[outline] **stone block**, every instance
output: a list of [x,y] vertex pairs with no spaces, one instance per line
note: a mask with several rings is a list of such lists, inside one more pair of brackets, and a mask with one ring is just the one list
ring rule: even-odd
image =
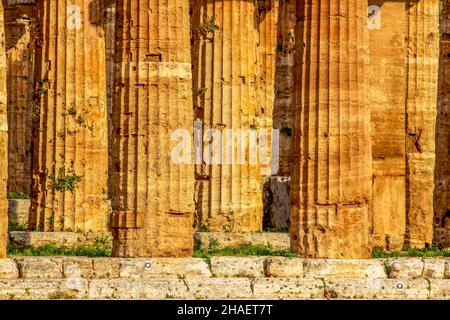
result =
[[391,259],[385,262],[389,265],[390,272],[389,273],[389,278],[398,279],[417,279],[421,278],[423,273],[424,267],[424,261],[420,258],[401,258],[397,259]]
[[253,297],[250,278],[211,278],[207,279],[199,278],[194,278],[188,277],[185,281],[189,289],[192,298],[199,299],[249,299]]
[[19,270],[15,261],[14,260],[6,259],[0,259],[0,279],[15,279],[19,277]]
[[356,259],[348,260],[331,260],[319,259],[315,260],[311,259],[312,260],[304,260],[303,264],[304,266],[304,276],[308,278],[332,278],[336,277],[345,278],[386,278],[387,276],[385,272],[383,262],[380,260],[360,260]]
[[149,278],[165,276],[166,277],[173,277],[198,276],[210,277],[211,273],[207,264],[203,259],[191,258],[171,258],[137,259],[123,259],[119,259],[120,267],[120,278]]
[[266,259],[265,266],[266,277],[287,278],[296,278],[303,277],[303,265],[305,260],[301,259],[293,258],[275,257],[271,257]]
[[264,264],[265,258],[261,257],[211,257],[211,271],[214,276],[219,277],[240,277],[255,278],[264,277]]
[[257,279],[253,280],[253,290],[255,298],[260,299],[285,299],[289,298],[302,299],[314,299],[323,298],[324,294],[324,286],[323,281],[315,279],[269,279]]
[[63,278],[63,261],[61,258],[45,257],[33,257],[29,258],[22,258],[16,259],[19,269],[20,273],[20,277],[24,279],[58,279]]

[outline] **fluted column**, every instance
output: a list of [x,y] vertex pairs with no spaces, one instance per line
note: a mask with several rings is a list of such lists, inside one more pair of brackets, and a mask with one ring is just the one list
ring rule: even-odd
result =
[[368,105],[366,79],[366,66],[368,61],[367,38],[367,0],[317,1],[300,0],[298,4],[298,35],[296,59],[296,112],[293,148],[293,164],[291,198],[291,244],[293,249],[306,257],[323,258],[366,258],[370,256],[371,250],[369,242],[370,226],[371,181],[372,177],[370,130],[370,110]]
[[369,35],[370,58],[369,71],[370,78],[368,91],[371,110],[371,116],[373,171],[373,245],[393,251],[398,251],[403,248],[406,225],[406,172],[405,161],[406,157],[405,144],[406,134],[405,130],[406,118],[405,108],[407,87],[406,82],[406,48],[405,29],[408,24],[408,18],[405,13],[405,1],[390,1],[379,3],[380,7],[370,7],[370,20],[376,22],[381,21],[381,25],[370,28]]
[[[258,54],[257,50],[258,38],[257,28],[255,24],[257,11],[257,2],[252,0],[238,0],[234,1],[224,0],[194,0],[192,4],[192,28],[194,40],[193,51],[193,85],[195,118],[202,123],[205,140],[203,151],[207,151],[210,144],[207,131],[215,130],[212,136],[214,152],[212,159],[209,152],[196,167],[196,223],[199,228],[214,231],[241,232],[262,230],[262,192],[261,173],[257,158],[252,164],[249,160],[249,138],[251,130],[255,135],[260,128],[261,112],[257,100]],[[225,132],[231,129],[234,134],[234,154],[228,153],[225,146],[227,140],[231,141],[230,135]],[[240,140],[245,149],[237,147],[239,130],[243,130]],[[222,144],[219,138],[222,134]]]
[[[273,117],[275,98],[275,79],[277,44],[278,14],[280,5],[278,1],[266,0],[258,1],[258,21],[259,48],[258,61],[259,65],[258,76],[258,89],[257,93],[258,99],[258,107],[256,115],[258,122],[258,127],[267,130],[268,135],[267,140],[267,157],[270,157],[272,152],[272,137]],[[272,167],[270,161],[264,161],[261,165],[261,175],[270,177],[272,170],[277,171],[278,163]]]
[[37,2],[39,33],[37,41],[36,75],[33,102],[33,125],[32,198],[30,217],[31,227],[41,231],[55,231],[59,230],[83,232],[107,230],[107,200],[108,142],[106,107],[106,94],[105,37],[103,27],[103,4],[101,0],[42,0]]
[[34,77],[34,56],[35,12],[35,6],[29,6],[16,5],[5,8],[5,30],[8,77],[7,83],[8,93],[8,117],[9,139],[9,157],[8,182],[8,192],[13,193],[23,193],[28,195],[30,192],[31,139],[32,105]]
[[409,19],[408,42],[408,56],[407,127],[407,139],[406,143],[407,161],[407,178],[406,203],[407,207],[406,232],[406,243],[413,247],[423,247],[427,244],[431,244],[433,239],[433,201],[435,158],[435,136],[436,108],[439,56],[439,0],[421,0],[410,2],[408,14]]
[[280,176],[289,176],[291,163],[290,158],[290,154],[294,121],[294,67],[295,45],[295,28],[297,21],[297,17],[296,6],[297,0],[286,0],[284,1],[279,1],[277,31],[276,54],[275,85],[275,100],[273,114],[273,127],[280,130],[279,137],[279,168],[276,174]]
[[6,257],[6,248],[8,236],[8,203],[6,197],[7,188],[8,168],[8,135],[7,112],[7,108],[6,65],[5,40],[4,23],[4,15],[3,4],[0,0],[0,149],[1,147],[0,154],[1,154],[0,161],[0,259]]
[[440,60],[438,103],[438,109],[436,135],[436,169],[435,180],[434,213],[435,211],[434,223],[435,231],[434,242],[440,245],[450,247],[450,217],[448,213],[450,213],[450,116],[449,118],[450,110],[450,2],[445,0],[441,16],[441,27]]
[[[115,102],[113,110],[113,169],[112,176],[113,198],[113,256],[191,256],[193,248],[194,175],[190,145],[193,132],[192,79],[190,47],[189,0],[118,0],[116,5],[115,92]],[[180,147],[185,151],[180,153],[181,160],[171,156],[183,135],[185,144]]]

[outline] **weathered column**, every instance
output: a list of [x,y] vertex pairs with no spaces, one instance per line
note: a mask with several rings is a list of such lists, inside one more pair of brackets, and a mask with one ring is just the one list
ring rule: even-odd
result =
[[[114,71],[115,67],[114,62],[115,34],[115,0],[106,0],[105,3],[106,18],[105,21],[105,35],[106,57],[106,77],[107,99],[108,128],[109,141],[108,142],[110,147],[112,143],[112,115],[114,92]],[[110,173],[112,170],[112,162],[111,149],[109,146],[109,160],[108,167]],[[111,183],[111,175],[108,175],[108,189],[110,193],[112,188]]]
[[291,201],[291,244],[293,249],[306,257],[323,258],[366,258],[370,256],[370,214],[372,171],[372,161],[370,135],[370,110],[368,105],[366,71],[368,61],[367,34],[367,0],[317,1],[302,0],[298,2],[298,22],[296,82],[296,118],[293,147],[293,163]]
[[[267,157],[270,157],[272,153],[272,139],[273,115],[275,99],[275,74],[277,46],[277,37],[278,19],[279,1],[263,0],[258,2],[258,17],[259,53],[257,58],[259,64],[258,79],[258,89],[257,93],[258,101],[257,119],[259,128],[267,130]],[[265,161],[261,164],[261,174],[266,177],[271,176],[271,170],[277,170],[278,164],[276,164],[272,167],[270,161]]]
[[8,192],[14,196],[20,193],[24,195],[29,195],[30,191],[31,141],[32,104],[34,77],[34,35],[36,31],[35,26],[35,6],[14,5],[5,8],[5,30],[8,79],[7,83],[8,93],[9,162],[8,177]]
[[[243,232],[258,231],[262,229],[262,180],[258,159],[252,158],[255,154],[250,151],[250,135],[256,136],[260,128],[260,117],[262,113],[257,101],[258,54],[257,50],[258,38],[258,31],[255,23],[257,10],[256,1],[250,0],[222,1],[193,0],[192,28],[194,40],[193,51],[193,85],[195,118],[202,123],[204,140],[203,147],[204,155],[196,167],[196,224],[199,228],[212,231]],[[234,134],[234,146],[228,149],[225,145],[232,140],[230,131]],[[241,147],[237,146],[241,142]]]
[[6,67],[5,37],[4,28],[4,15],[3,4],[0,0],[0,149],[1,147],[0,154],[1,154],[0,161],[0,259],[6,257],[6,248],[8,236],[8,203],[6,198],[8,170],[8,134],[7,111],[7,95],[6,78],[7,74]]
[[107,230],[107,201],[108,141],[106,106],[106,94],[105,37],[103,27],[103,5],[101,0],[75,0],[70,2],[59,0],[38,0],[38,20],[40,33],[37,42],[36,72],[33,105],[33,143],[32,180],[30,220],[31,227],[41,231],[55,231],[59,230],[83,232]]
[[297,0],[287,0],[283,1],[279,1],[277,30],[276,55],[275,86],[275,103],[273,113],[273,127],[280,130],[279,137],[280,150],[279,153],[279,168],[276,174],[279,176],[289,176],[291,163],[290,159],[291,153],[290,154],[294,122],[294,66],[295,44],[295,28],[297,21],[297,17],[296,6]]
[[407,87],[406,82],[406,52],[405,33],[408,23],[408,18],[405,12],[405,2],[399,1],[371,0],[369,10],[369,40],[370,57],[369,72],[370,78],[369,85],[369,98],[371,111],[372,150],[374,175],[373,184],[373,246],[399,252],[403,248],[406,225],[406,193],[405,142],[406,136],[405,127],[406,123],[405,104]]
[[436,137],[436,164],[435,181],[434,210],[435,214],[434,219],[435,234],[434,239],[435,243],[442,246],[450,247],[450,115],[450,19],[450,2],[446,0],[443,5],[441,15],[441,31],[439,83]]
[[[194,171],[190,146],[193,134],[192,79],[190,45],[189,0],[120,0],[116,2],[115,101],[113,112],[113,169],[112,176],[113,198],[113,256],[191,256],[193,248],[194,184]],[[179,148],[174,148],[181,138],[185,138]]]
[[408,14],[409,24],[407,47],[408,66],[407,119],[407,138],[406,142],[407,162],[407,169],[406,204],[407,208],[406,231],[406,243],[413,247],[423,247],[427,244],[431,244],[433,239],[433,202],[435,155],[435,133],[437,93],[439,38],[439,0],[420,0],[418,1],[410,1]]

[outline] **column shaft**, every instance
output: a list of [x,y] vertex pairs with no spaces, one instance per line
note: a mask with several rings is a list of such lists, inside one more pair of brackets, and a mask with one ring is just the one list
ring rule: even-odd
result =
[[[191,256],[193,248],[194,184],[194,171],[190,146],[193,134],[192,79],[190,45],[189,0],[118,0],[116,5],[115,90],[115,102],[113,110],[113,168],[112,177],[113,199],[113,256]],[[179,133],[184,139],[182,160],[172,157],[181,138],[171,139]]]
[[[195,118],[203,123],[204,142],[203,151],[208,152],[208,147],[213,146],[213,157],[205,156],[196,167],[196,225],[200,228],[205,228],[211,231],[242,232],[258,231],[262,229],[262,185],[261,172],[258,158],[250,164],[249,135],[257,135],[260,128],[261,110],[258,105],[257,85],[258,69],[258,30],[255,24],[257,11],[256,1],[250,0],[223,1],[193,0],[192,30],[194,34],[193,57],[193,85]],[[228,138],[226,132],[233,129],[235,145],[231,148],[235,154],[228,153],[225,144]],[[239,130],[243,130],[242,140],[238,138]],[[212,144],[208,136],[208,132],[212,133]],[[239,140],[244,149],[237,146]]]
[[71,4],[63,0],[38,0],[38,24],[40,33],[37,42],[36,72],[33,103],[33,142],[32,181],[30,219],[31,227],[41,231],[75,231],[79,232],[106,231],[108,223],[107,200],[108,149],[106,93],[105,37],[103,27],[103,1],[73,0]]
[[366,71],[368,61],[367,34],[367,0],[317,1],[298,1],[297,65],[296,70],[296,115],[295,120],[291,201],[291,243],[294,250],[307,257],[322,258],[368,258],[371,252],[369,237],[370,231],[370,215],[372,168],[370,125],[370,110],[368,105]]
[[8,134],[7,111],[7,94],[6,79],[7,73],[6,66],[5,38],[4,23],[4,12],[3,3],[0,1],[0,156],[1,154],[0,161],[0,259],[6,258],[6,250],[8,235],[8,203],[6,197],[7,188],[8,168]]
[[8,90],[8,117],[9,139],[9,156],[8,181],[8,192],[17,197],[20,192],[28,196],[30,192],[31,138],[32,110],[32,95],[34,80],[34,49],[35,17],[35,6],[29,6],[15,5],[6,8],[5,13],[5,29],[8,78],[7,84]]
[[434,223],[435,231],[434,242],[439,245],[450,247],[450,116],[449,118],[450,110],[450,2],[446,0],[441,15],[441,32],[440,55],[439,85],[438,102],[438,108],[436,134],[436,167],[435,180],[434,211],[435,212]]
[[407,47],[408,55],[407,130],[406,150],[407,154],[407,179],[406,202],[407,209],[406,230],[406,243],[413,247],[423,247],[427,244],[431,244],[433,239],[433,203],[435,156],[435,133],[437,92],[439,41],[439,0],[421,0],[419,1],[410,1],[408,14],[409,24]]

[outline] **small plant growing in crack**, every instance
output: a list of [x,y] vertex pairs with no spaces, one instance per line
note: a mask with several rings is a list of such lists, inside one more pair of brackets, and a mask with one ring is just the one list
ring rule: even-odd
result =
[[75,190],[76,185],[80,182],[82,177],[77,175],[73,170],[71,171],[66,172],[66,171],[65,167],[61,167],[58,171],[58,176],[54,173],[53,173],[49,175],[49,179],[51,180],[50,187],[51,188],[56,190],[57,191],[61,192],[65,191],[69,191],[73,193]]

